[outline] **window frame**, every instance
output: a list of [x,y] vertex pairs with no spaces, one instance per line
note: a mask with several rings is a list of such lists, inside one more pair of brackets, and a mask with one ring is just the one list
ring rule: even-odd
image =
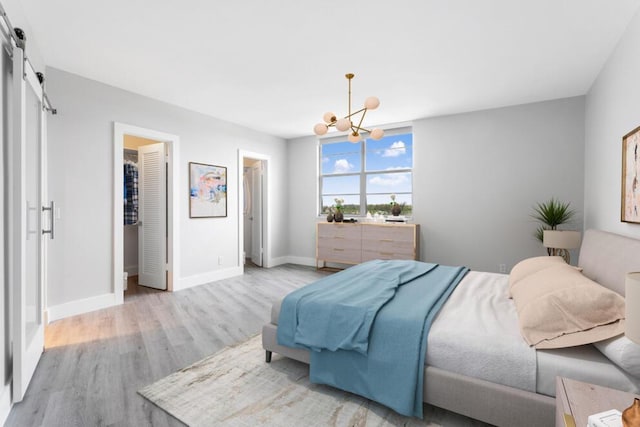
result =
[[[318,160],[318,186],[317,209],[319,218],[327,214],[323,210],[323,196],[335,197],[346,196],[359,196],[360,212],[357,214],[347,214],[348,216],[365,217],[367,213],[367,195],[374,195],[387,194],[385,193],[367,193],[366,190],[368,176],[372,175],[402,173],[407,173],[411,174],[411,187],[409,192],[398,192],[394,194],[409,194],[411,197],[412,214],[405,217],[410,218],[413,216],[413,204],[414,189],[413,172],[415,165],[415,156],[412,125],[385,129],[385,137],[403,134],[412,134],[412,155],[411,160],[412,166],[407,168],[388,170],[381,170],[367,171],[367,162],[366,164],[367,150],[366,141],[371,138],[364,138],[357,143],[360,144],[360,156],[361,168],[358,172],[354,172],[323,174],[322,169],[322,146],[326,144],[347,142],[347,133],[337,136],[333,136],[318,139],[318,146],[317,150]],[[345,193],[323,195],[323,178],[328,177],[343,177],[345,176],[356,176],[360,177],[359,184],[359,194]]]

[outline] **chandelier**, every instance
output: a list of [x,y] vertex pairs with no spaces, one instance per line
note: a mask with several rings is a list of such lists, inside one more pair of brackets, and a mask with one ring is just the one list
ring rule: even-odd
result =
[[[351,84],[354,74],[349,73],[344,76],[348,79],[349,84],[348,101],[348,115],[338,120],[334,112],[326,112],[323,117],[324,123],[319,123],[314,126],[314,133],[320,136],[326,134],[330,126],[334,127],[338,130],[343,132],[349,130],[348,140],[353,143],[360,141],[362,132],[368,132],[371,138],[377,140],[381,139],[384,135],[384,130],[376,128],[369,130],[361,126],[367,111],[376,109],[381,104],[377,97],[371,96],[365,99],[364,107],[354,112],[351,111]],[[361,114],[358,120],[356,115]],[[356,124],[351,118],[355,118]]]

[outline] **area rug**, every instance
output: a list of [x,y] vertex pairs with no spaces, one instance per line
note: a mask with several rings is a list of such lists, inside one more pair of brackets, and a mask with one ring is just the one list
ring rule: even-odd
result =
[[241,344],[226,348],[217,353],[174,373],[139,391],[141,395],[189,426],[381,426],[479,426],[484,424],[458,415],[426,405],[424,420],[402,416],[383,406],[360,397],[331,387],[310,383],[308,377],[308,365],[274,354],[271,364],[265,362],[259,334]]

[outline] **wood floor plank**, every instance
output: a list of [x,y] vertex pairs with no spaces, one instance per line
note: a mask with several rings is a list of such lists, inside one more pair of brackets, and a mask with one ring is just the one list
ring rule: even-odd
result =
[[248,264],[244,275],[172,293],[136,286],[130,281],[123,305],[53,322],[46,327],[45,350],[23,401],[14,405],[4,426],[182,426],[184,425],[137,394],[137,390],[173,372],[197,361],[231,344],[239,343],[260,332],[262,325],[269,319],[271,304],[292,290],[328,274],[308,267],[286,265],[268,269],[255,268]]

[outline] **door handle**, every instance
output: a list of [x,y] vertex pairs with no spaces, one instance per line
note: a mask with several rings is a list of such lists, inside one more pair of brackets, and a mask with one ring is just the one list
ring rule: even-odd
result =
[[53,240],[54,238],[54,218],[55,206],[54,201],[50,201],[50,206],[42,206],[42,212],[48,211],[50,212],[49,216],[50,220],[50,226],[49,230],[45,230],[45,229],[42,230],[42,234],[50,234],[50,239]]

